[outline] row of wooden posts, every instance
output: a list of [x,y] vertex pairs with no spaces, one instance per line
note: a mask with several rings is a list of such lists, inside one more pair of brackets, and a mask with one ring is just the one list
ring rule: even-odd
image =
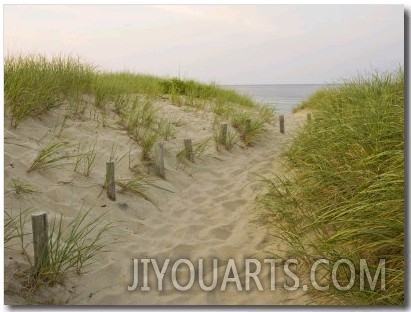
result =
[[[48,229],[47,212],[37,212],[32,214],[33,245],[34,249],[35,263],[36,268],[47,265],[49,262],[48,239]],[[116,201],[115,185],[116,187],[115,178],[114,162],[106,162],[106,181],[107,197],[111,200]],[[161,142],[157,142],[154,149],[155,153],[155,159],[156,173],[160,178],[165,178],[163,143]],[[194,162],[194,156],[192,144],[192,139],[184,139],[184,147],[186,151],[186,157],[189,161]],[[220,137],[219,139],[221,144],[225,144],[227,139],[227,131],[228,127],[227,123],[222,123],[220,126]],[[284,115],[280,115],[279,119],[280,123],[280,133],[284,133]],[[307,113],[307,119],[310,123],[311,120],[311,113]]]
[[[106,162],[106,179],[107,197],[115,202],[116,197],[115,192],[115,183],[114,162]],[[157,142],[154,147],[155,161],[156,175],[164,179],[165,177],[164,157],[163,144],[162,142]],[[192,139],[184,139],[183,144],[184,142],[185,156],[189,161],[194,162],[194,155],[192,143]],[[228,125],[225,121],[220,126],[220,131],[219,144],[225,145],[227,141]],[[279,115],[280,125],[280,132],[284,134],[284,115]],[[248,120],[249,124],[252,121]]]

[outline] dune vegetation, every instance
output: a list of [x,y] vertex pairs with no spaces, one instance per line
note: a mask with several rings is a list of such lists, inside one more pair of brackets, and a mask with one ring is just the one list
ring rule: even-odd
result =
[[[189,106],[199,109],[212,111],[221,119],[230,120],[243,137],[255,137],[254,128],[259,132],[260,127],[247,127],[245,123],[257,124],[260,119],[267,123],[273,116],[273,111],[252,101],[250,97],[238,93],[233,90],[221,88],[214,83],[206,84],[197,82],[193,80],[184,80],[177,78],[163,78],[149,75],[126,72],[101,72],[93,65],[69,56],[58,56],[50,59],[42,55],[28,55],[6,56],[4,63],[4,75],[5,113],[10,116],[12,125],[17,127],[20,122],[28,117],[37,115],[61,104],[65,101],[71,101],[71,111],[78,114],[85,111],[86,105],[82,99],[86,94],[94,97],[94,105],[104,113],[109,103],[115,103],[118,113],[125,113],[132,106],[133,111],[148,108],[153,114],[145,121],[146,125],[156,119],[150,107],[153,100],[158,97],[166,97],[171,98],[172,103],[178,106]],[[145,101],[137,103],[141,98],[136,98],[136,94],[145,96]],[[144,119],[148,116],[136,116]]]
[[[295,110],[309,109],[313,118],[292,135],[292,139],[284,154],[284,167],[274,176],[261,176],[265,189],[256,199],[267,226],[288,248],[287,258],[297,258],[308,267],[317,259],[327,259],[331,265],[339,259],[348,259],[355,264],[355,285],[348,291],[341,291],[330,286],[329,290],[311,296],[320,303],[367,304],[404,304],[404,72],[400,70],[395,73],[355,79],[317,92]],[[207,130],[193,145],[192,151],[174,145],[172,158],[183,168],[189,153],[200,159],[214,141],[217,154],[238,146],[245,148],[253,146],[277,113],[269,108],[255,103],[248,97],[220,87],[214,83],[206,84],[178,78],[164,78],[128,72],[102,72],[95,66],[69,56],[18,55],[6,57],[4,61],[4,111],[9,137],[4,138],[6,146],[23,146],[19,139],[19,127],[33,121],[48,125],[40,129],[47,131],[25,141],[28,155],[20,165],[24,170],[5,177],[7,188],[5,195],[25,200],[43,191],[34,183],[43,170],[48,171],[72,169],[68,175],[98,188],[93,193],[98,199],[106,186],[98,169],[106,160],[111,145],[110,160],[118,164],[128,157],[128,165],[115,181],[122,193],[155,205],[152,190],[173,192],[149,170],[154,162],[153,148],[157,141],[170,141],[187,120],[169,113],[171,108],[190,113],[208,117],[199,130]],[[117,223],[91,206],[84,212],[77,202],[65,210],[71,217],[55,211],[52,215],[48,242],[52,257],[48,267],[34,268],[30,246],[29,217],[31,210],[5,206],[5,246],[20,249],[32,268],[28,273],[29,292],[38,286],[59,283],[70,274],[81,273],[101,252],[109,250],[113,241],[111,232]],[[366,281],[364,290],[360,289],[359,259],[365,259],[372,275],[379,266],[381,259],[385,259],[385,291],[379,281],[372,290]],[[65,142],[79,134],[72,129],[84,121],[93,125],[91,142],[84,136],[73,142]],[[102,141],[95,133],[100,132],[118,131],[113,140],[123,138],[121,156],[111,140]],[[340,285],[347,285],[350,280],[349,268],[341,266],[336,275]],[[329,283],[332,266],[323,265],[318,270]],[[57,109],[53,122],[45,122],[43,117]],[[61,181],[62,187],[73,182],[67,178]],[[168,112],[161,112],[162,105],[167,105]],[[223,128],[227,138],[221,140]],[[68,127],[72,136],[65,136]]]
[[[121,189],[120,193],[128,193],[154,204],[151,190],[170,191],[158,184],[159,180],[148,168],[154,163],[153,147],[156,142],[169,140],[185,120],[176,120],[159,112],[164,101],[194,112],[203,111],[214,115],[213,128],[218,133],[218,125],[224,121],[231,124],[226,142],[223,147],[228,150],[234,147],[241,138],[243,147],[251,145],[264,128],[264,124],[273,120],[274,112],[270,109],[253,102],[250,98],[220,87],[213,83],[207,84],[176,78],[164,78],[128,72],[101,72],[93,65],[71,56],[58,56],[51,58],[36,54],[7,56],[4,61],[4,112],[10,137],[4,137],[6,146],[17,145],[30,150],[33,155],[24,171],[27,176],[6,177],[7,195],[25,198],[29,195],[42,192],[25,178],[38,175],[42,172],[67,169],[88,179],[90,184],[98,178],[96,163],[105,151],[101,150],[102,144],[94,134],[90,142],[84,137],[78,141],[68,143],[65,134],[67,125],[80,122],[96,124],[98,129],[105,127],[123,130],[135,142],[130,144],[128,176],[118,177],[115,182]],[[8,206],[5,210],[5,241],[7,248],[18,246],[32,269],[27,273],[29,288],[60,283],[70,270],[80,273],[101,252],[111,243],[113,223],[106,220],[105,216],[88,207],[90,213],[81,213],[82,207],[74,207],[79,213],[68,218],[56,212],[51,214],[48,241],[51,258],[47,267],[35,268],[33,256],[27,247],[31,244],[29,209],[20,209]],[[20,143],[18,130],[26,121],[40,123],[55,110],[59,123],[52,128],[48,124],[46,132],[41,138],[35,138],[35,148]],[[195,157],[201,157],[214,138],[212,132],[210,138],[194,143],[193,153]],[[131,159],[130,155],[133,144],[138,146],[139,162],[137,169],[130,166]],[[110,160],[119,163],[126,155],[116,157],[116,145],[112,143]],[[174,157],[184,162],[186,151],[183,150]],[[216,135],[215,143],[218,152],[222,147]],[[102,180],[100,195],[106,185]]]
[[[404,70],[388,74],[376,74],[370,78],[359,78],[347,81],[341,85],[320,90],[304,102],[296,110],[309,109],[314,117],[296,132],[290,145],[284,154],[285,166],[284,172],[273,177],[264,177],[266,191],[258,197],[259,205],[266,216],[267,223],[289,247],[289,252],[307,265],[311,265],[318,259],[327,259],[330,264],[322,267],[324,276],[330,285],[329,290],[317,293],[321,302],[340,302],[344,304],[375,304],[400,305],[404,303]],[[341,291],[331,287],[331,265],[340,259],[349,259],[355,266],[355,285],[348,291]],[[376,272],[381,259],[385,259],[385,291],[381,284],[381,276],[374,290],[365,282],[365,288],[361,291],[359,265],[361,259],[365,259],[372,275]],[[352,275],[344,264],[336,274],[341,285],[347,285]]]

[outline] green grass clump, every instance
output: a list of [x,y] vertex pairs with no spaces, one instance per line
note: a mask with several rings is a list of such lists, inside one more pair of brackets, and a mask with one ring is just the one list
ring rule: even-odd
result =
[[116,109],[121,117],[128,132],[141,147],[142,149],[141,161],[147,161],[151,159],[151,152],[152,148],[159,137],[163,137],[167,140],[172,134],[172,126],[170,121],[159,117],[157,113],[158,111],[153,102],[148,99],[142,99],[138,96],[130,96],[126,98],[122,97],[117,98]]
[[[360,78],[349,81],[340,86],[320,91],[307,101],[313,110],[314,121],[307,124],[298,131],[285,154],[288,174],[265,180],[268,192],[258,197],[258,202],[268,215],[269,225],[276,228],[281,237],[288,245],[292,254],[310,265],[320,258],[328,259],[332,263],[343,258],[350,259],[356,266],[355,287],[346,292],[331,289],[324,294],[328,300],[333,295],[344,303],[357,304],[378,304],[399,305],[404,304],[404,73],[401,69],[397,73],[374,76],[368,79]],[[373,275],[381,259],[385,259],[386,292],[379,287],[359,291],[359,259],[365,259]],[[343,270],[336,275],[341,285],[349,284]]]
[[303,101],[302,102],[301,104],[296,107],[293,108],[293,113],[306,109],[314,109],[318,103],[326,101],[328,96],[332,95],[332,91],[331,93],[326,89],[320,89],[313,94],[307,99]]
[[256,118],[249,112],[241,112],[237,113],[233,116],[232,123],[233,127],[237,129],[240,134],[241,140],[247,145],[251,145],[254,140],[264,131],[265,121],[260,118]]
[[110,96],[124,95],[128,95],[143,94],[147,95],[151,97],[155,97],[163,93],[160,91],[162,90],[161,83],[162,79],[158,77],[149,75],[141,74],[134,73],[126,71],[120,72],[96,72],[96,78],[94,82],[95,83],[94,87],[98,89],[98,83],[108,87]]
[[[195,158],[193,159],[200,158],[204,155],[208,148],[210,144],[212,138],[207,138],[205,139],[194,143],[192,149],[192,156]],[[191,152],[185,146],[177,153],[176,157],[179,162],[185,162]]]
[[4,209],[4,244],[5,248],[9,248],[15,245],[14,244],[10,246],[9,242],[12,242],[17,239],[23,254],[25,253],[27,245],[25,245],[25,236],[29,235],[24,231],[24,225],[30,217],[30,209],[24,210],[19,210],[19,214],[13,214],[13,211]]
[[107,251],[108,245],[112,243],[110,239],[110,235],[113,224],[105,221],[105,217],[104,213],[94,218],[89,216],[91,210],[89,209],[84,212],[79,212],[69,223],[62,215],[54,220],[49,224],[48,231],[47,245],[48,255],[44,260],[36,264],[29,247],[32,244],[31,239],[32,235],[24,228],[30,219],[29,210],[22,211],[14,215],[10,212],[5,212],[5,234],[4,241],[9,244],[15,240],[19,241],[20,248],[30,265],[30,271],[19,272],[19,275],[27,275],[27,284],[24,286],[30,289],[34,289],[42,285],[52,285],[63,282],[69,272],[73,271],[78,274],[83,273],[85,267],[92,263],[96,256],[102,252]]
[[227,150],[231,150],[238,142],[240,138],[235,130],[231,130],[228,126],[226,136],[224,141],[222,130],[221,127],[221,121],[219,118],[215,118],[213,124],[213,135],[215,143],[216,149],[218,151],[220,151],[221,147],[223,147]]
[[170,94],[176,105],[182,105],[183,103],[188,106],[201,107],[205,107],[205,103],[197,100],[204,99],[217,102],[219,107],[214,109],[216,113],[223,110],[222,105],[224,105],[228,110],[238,106],[250,108],[256,108],[258,105],[249,97],[238,93],[233,90],[220,87],[214,83],[205,84],[191,80],[182,80],[178,78],[173,78],[169,79],[161,79],[159,83],[161,87],[161,92],[165,94]]
[[116,180],[116,184],[121,187],[121,192],[126,193],[131,193],[136,195],[150,202],[155,205],[155,201],[149,192],[154,189],[158,190],[172,192],[165,188],[158,185],[158,179],[148,176],[141,174],[136,174],[133,178],[129,179],[120,179]]
[[19,195],[31,194],[36,192],[36,188],[31,184],[24,181],[19,178],[13,178],[9,184],[9,190],[6,192],[9,192]]
[[67,142],[60,142],[53,139],[46,143],[43,147],[40,148],[37,155],[28,169],[27,172],[29,172],[42,169],[59,167],[60,166],[64,166],[69,164],[68,160],[71,156],[65,155],[67,147],[69,146]]
[[87,92],[91,86],[94,70],[94,66],[81,62],[78,58],[58,56],[49,59],[41,55],[18,55],[5,57],[4,64],[4,84],[5,112],[9,114],[11,118],[11,125],[16,126],[26,117],[35,115],[48,110],[62,103],[64,99],[70,98],[79,94],[83,94]]
[[75,172],[79,172],[80,173],[85,175],[83,176],[89,177],[95,164],[96,156],[97,156],[96,147],[96,141],[90,150],[85,151],[85,145],[87,145],[87,143],[83,146],[80,142],[77,147],[78,154],[73,157],[75,157],[74,170]]
[[138,140],[139,143],[142,149],[141,158],[142,161],[150,161],[152,154],[151,156],[152,149],[154,145],[157,141],[159,137],[158,133],[151,130],[147,130],[145,131],[139,135]]
[[175,132],[172,120],[168,118],[159,118],[158,121],[157,126],[157,130],[160,136],[164,138],[164,140],[168,140],[169,138],[173,137]]
[[49,232],[49,237],[48,241],[49,245],[50,258],[49,265],[45,267],[37,268],[36,277],[45,281],[49,281],[53,283],[59,282],[68,270],[73,268],[79,275],[83,268],[98,254],[106,250],[108,243],[109,232],[113,224],[104,222],[104,214],[91,218],[87,218],[91,210],[87,210],[84,212],[79,212],[73,220],[65,224],[63,216],[57,221],[52,222]]

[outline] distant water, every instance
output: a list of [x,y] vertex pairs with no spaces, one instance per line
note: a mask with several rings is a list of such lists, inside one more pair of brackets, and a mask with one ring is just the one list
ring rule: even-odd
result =
[[237,91],[242,94],[249,95],[254,101],[266,104],[275,107],[279,113],[287,114],[292,112],[292,109],[317,90],[328,86],[325,84],[282,84],[280,85],[225,85],[224,87],[236,90]]

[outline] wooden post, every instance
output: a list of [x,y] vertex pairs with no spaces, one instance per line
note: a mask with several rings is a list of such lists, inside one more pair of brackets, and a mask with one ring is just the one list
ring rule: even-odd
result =
[[245,122],[245,132],[248,133],[250,132],[251,128],[251,119],[246,119]]
[[308,113],[307,114],[307,121],[310,122],[312,118],[312,116],[310,112]]
[[194,156],[192,144],[192,140],[190,139],[184,139],[184,146],[186,154],[186,157],[189,161],[194,162]]
[[220,129],[220,139],[219,137],[220,144],[226,145],[227,139],[227,132],[228,126],[226,122],[222,123],[221,122]]
[[106,162],[106,180],[107,196],[109,199],[114,201],[116,200],[115,187],[116,183],[115,182],[115,175],[114,162]]
[[155,146],[155,158],[156,170],[156,174],[160,177],[164,179],[165,177],[164,159],[163,150],[163,143],[161,142],[157,142]]
[[280,125],[280,133],[283,133],[284,135],[284,115],[280,115],[279,117]]
[[47,212],[37,212],[32,214],[32,226],[33,238],[34,254],[35,266],[36,270],[43,268],[47,268],[49,264],[50,259],[49,258],[48,233],[48,229]]

